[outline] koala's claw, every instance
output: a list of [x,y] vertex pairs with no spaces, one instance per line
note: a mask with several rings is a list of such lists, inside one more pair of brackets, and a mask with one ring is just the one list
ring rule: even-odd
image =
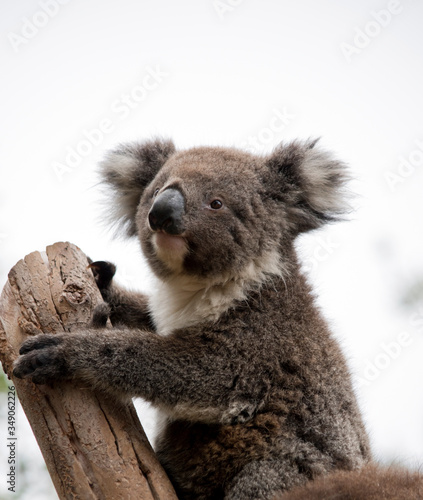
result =
[[106,289],[109,287],[116,272],[116,267],[113,263],[104,261],[94,261],[96,262],[91,262],[88,266],[92,271],[98,287],[101,291]]
[[63,378],[67,377],[69,373],[67,363],[60,349],[63,339],[57,335],[42,334],[30,339],[26,340],[22,345],[19,352],[20,356],[14,363],[13,375],[18,378],[31,378],[34,383],[39,384],[44,384],[54,379]]

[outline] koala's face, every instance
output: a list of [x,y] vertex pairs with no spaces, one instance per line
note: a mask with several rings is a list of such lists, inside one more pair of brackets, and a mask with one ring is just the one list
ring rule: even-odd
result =
[[170,272],[177,272],[204,277],[219,276],[237,273],[251,261],[260,257],[269,246],[278,244],[278,236],[268,210],[262,178],[264,169],[259,159],[243,152],[214,148],[200,148],[174,155],[167,161],[144,191],[136,215],[136,222],[143,250],[153,269],[162,276]]
[[323,223],[336,219],[345,209],[341,195],[346,176],[344,166],[325,152],[315,148],[315,142],[297,142],[278,146],[269,156],[256,156],[235,149],[213,148],[198,148],[177,153],[171,141],[158,140],[145,143],[125,145],[110,154],[103,163],[103,178],[112,187],[114,196],[110,208],[113,219],[122,225],[129,236],[138,236],[145,254],[153,270],[161,277],[182,273],[198,277],[224,279],[240,275],[241,271],[252,265],[263,269],[262,261],[271,254],[289,259],[293,240],[299,233],[320,227]]

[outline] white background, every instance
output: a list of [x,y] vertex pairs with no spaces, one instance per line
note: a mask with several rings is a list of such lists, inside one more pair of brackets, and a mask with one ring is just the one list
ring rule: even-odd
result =
[[[322,136],[321,144],[347,162],[355,179],[350,188],[356,195],[350,221],[302,238],[298,247],[323,309],[348,358],[376,458],[386,462],[394,460],[413,467],[423,463],[423,369],[421,360],[423,344],[423,241],[422,237],[423,183],[423,37],[421,27],[423,3],[416,0],[283,1],[257,0],[110,1],[44,0],[51,13],[46,15],[42,0],[0,0],[0,30],[1,75],[0,226],[0,285],[5,283],[8,270],[26,254],[59,240],[73,241],[93,258],[117,262],[120,282],[132,288],[148,288],[148,277],[136,243],[112,240],[110,232],[99,222],[101,193],[97,186],[96,165],[107,150],[120,142],[157,136],[172,137],[179,148],[201,145],[258,146],[258,153],[268,153],[279,141]],[[22,469],[17,477],[22,498],[52,498],[35,444],[22,414],[19,421],[19,457]],[[6,444],[3,426],[0,430],[0,495],[6,494]],[[141,419],[151,434],[153,414],[142,406]],[[77,165],[66,164],[71,150],[82,151]],[[92,132],[107,120],[107,133]],[[154,70],[159,76],[154,80],[145,77]],[[97,144],[86,143],[87,131]]]

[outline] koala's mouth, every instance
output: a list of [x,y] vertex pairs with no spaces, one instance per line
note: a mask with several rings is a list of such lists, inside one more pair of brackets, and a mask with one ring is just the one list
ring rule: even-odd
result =
[[182,271],[184,259],[189,251],[188,243],[184,237],[180,235],[174,235],[160,231],[158,232],[154,232],[151,239],[156,257],[170,270],[178,273]]
[[156,251],[161,250],[165,250],[169,252],[174,252],[178,254],[183,253],[185,254],[188,248],[185,238],[179,235],[175,235],[169,234],[165,232],[155,232],[152,239],[154,247]]

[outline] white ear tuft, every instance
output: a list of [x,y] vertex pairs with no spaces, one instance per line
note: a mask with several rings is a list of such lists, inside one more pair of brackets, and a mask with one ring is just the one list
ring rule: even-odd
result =
[[330,153],[316,146],[316,141],[294,142],[287,145],[280,144],[269,157],[266,162],[271,172],[272,196],[285,204],[291,217],[291,226],[296,233],[320,227],[324,223],[337,220],[348,211],[345,186],[349,178],[345,164],[337,159]]
[[345,211],[347,207],[344,188],[346,182],[348,178],[346,167],[343,163],[335,159],[332,154],[324,150],[313,147],[306,150],[303,161],[299,166],[299,174],[302,181],[305,196],[311,208],[316,211],[331,216],[342,215]]
[[175,147],[172,141],[156,139],[148,142],[124,144],[115,150],[108,153],[100,165],[103,182],[109,189],[112,199],[107,210],[108,216],[112,223],[119,226],[129,236],[134,236],[136,232],[135,216],[143,191],[154,178],[167,160],[175,151]]

